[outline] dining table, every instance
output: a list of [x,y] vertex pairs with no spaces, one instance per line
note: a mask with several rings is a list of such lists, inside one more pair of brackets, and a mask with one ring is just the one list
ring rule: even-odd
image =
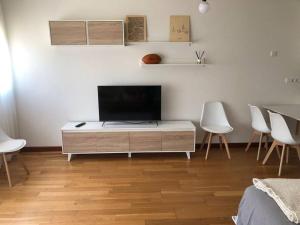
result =
[[273,105],[264,105],[263,108],[278,113],[282,115],[293,119],[296,120],[296,134],[299,134],[300,128],[300,104],[275,104]]

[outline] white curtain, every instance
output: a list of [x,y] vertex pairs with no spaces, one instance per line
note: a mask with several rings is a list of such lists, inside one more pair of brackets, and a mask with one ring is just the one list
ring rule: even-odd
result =
[[13,77],[11,60],[9,48],[7,39],[6,35],[4,19],[2,8],[0,3],[0,126],[5,132],[14,137],[18,135],[16,110],[15,99],[13,85]]

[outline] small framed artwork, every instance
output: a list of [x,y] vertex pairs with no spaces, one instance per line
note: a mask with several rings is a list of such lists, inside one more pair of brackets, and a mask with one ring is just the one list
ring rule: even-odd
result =
[[171,16],[170,19],[170,41],[173,42],[189,42],[190,40],[190,16]]
[[140,42],[147,41],[147,20],[146,16],[131,16],[131,15],[126,17],[126,38],[128,42]]

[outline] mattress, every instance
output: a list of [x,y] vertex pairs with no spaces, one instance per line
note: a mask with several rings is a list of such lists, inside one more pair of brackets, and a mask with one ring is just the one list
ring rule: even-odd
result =
[[290,222],[273,199],[268,196],[267,194],[262,191],[257,189],[253,186],[249,186],[246,190],[240,203],[236,224],[239,225],[295,225],[295,223]]

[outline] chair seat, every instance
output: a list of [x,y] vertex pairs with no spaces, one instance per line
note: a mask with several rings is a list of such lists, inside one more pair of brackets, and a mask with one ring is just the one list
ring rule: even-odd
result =
[[256,128],[252,128],[255,130],[259,132],[264,133],[270,134],[271,132],[272,131],[268,128],[262,128],[258,129]]
[[272,138],[280,143],[288,145],[300,145],[300,136],[295,136],[294,135],[293,140],[282,140],[284,139],[279,140],[279,139],[272,136]]
[[212,125],[204,125],[206,126],[201,126],[202,129],[208,132],[218,134],[222,134],[229,133],[233,131],[233,128],[229,126]]
[[11,139],[0,143],[0,153],[9,153],[18,151],[23,148],[26,144],[26,141],[22,139]]

